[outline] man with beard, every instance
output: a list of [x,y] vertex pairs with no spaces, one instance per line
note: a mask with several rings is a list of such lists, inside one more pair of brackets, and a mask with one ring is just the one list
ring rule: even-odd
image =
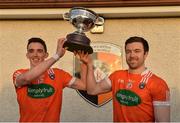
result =
[[[45,43],[42,39],[38,38],[35,37],[28,40],[27,48],[27,52],[26,55],[30,62],[30,68],[16,70],[13,75],[13,83],[14,83],[17,95],[17,100],[19,105],[20,115],[20,122],[59,122],[60,120],[60,116],[62,101],[63,88],[68,87],[75,89],[85,90],[86,88],[86,81],[85,83],[86,72],[87,68],[85,64],[81,64],[81,70],[82,72],[81,77],[82,75],[81,80],[70,75],[70,74],[63,70],[58,68],[51,68],[51,66],[59,60],[65,53],[66,49],[62,47],[66,39],[62,38],[58,40],[56,52],[53,56],[47,59],[48,55],[47,48]],[[81,56],[81,52],[80,54],[76,54]]]
[[96,82],[94,75],[92,59],[88,54],[84,54],[83,62],[88,66],[87,75],[87,92],[92,95],[95,95],[112,91],[113,99],[113,121],[116,122],[166,122],[170,121],[170,106],[169,93],[169,89],[165,81],[151,72],[150,70],[146,68],[145,64],[145,60],[147,56],[149,51],[149,47],[148,43],[144,38],[135,36],[127,39],[125,43],[125,47],[126,61],[130,69],[124,70],[119,70],[114,72],[104,79],[99,82]]

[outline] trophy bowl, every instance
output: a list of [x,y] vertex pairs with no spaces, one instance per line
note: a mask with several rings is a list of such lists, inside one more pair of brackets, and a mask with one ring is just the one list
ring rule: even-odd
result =
[[90,45],[90,39],[86,36],[84,32],[86,32],[93,28],[94,26],[98,24],[99,25],[103,25],[104,21],[104,19],[103,18],[98,16],[94,11],[81,7],[74,7],[68,12],[64,14],[63,15],[64,20],[70,21],[70,23],[78,30],[74,32],[67,35],[66,38],[67,39],[64,44],[63,47],[65,47],[67,50],[72,52],[77,51],[84,51],[85,53],[92,54],[93,52],[93,50],[91,46]]

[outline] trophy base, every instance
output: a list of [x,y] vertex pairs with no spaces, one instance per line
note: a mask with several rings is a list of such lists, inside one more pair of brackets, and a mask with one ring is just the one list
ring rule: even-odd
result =
[[67,48],[68,51],[72,52],[76,51],[76,52],[80,50],[80,51],[84,51],[86,53],[91,54],[93,53],[93,49],[92,48],[89,44],[90,44],[90,42],[89,38],[84,35],[85,34],[75,33],[70,33],[72,34],[68,34],[66,38],[67,38],[67,40],[64,44],[63,47]]

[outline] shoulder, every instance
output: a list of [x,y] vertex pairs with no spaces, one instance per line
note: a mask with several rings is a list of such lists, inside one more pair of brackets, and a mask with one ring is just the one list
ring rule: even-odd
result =
[[118,71],[113,71],[115,72],[111,73],[109,77],[111,80],[119,78],[125,78],[123,77],[127,76],[127,70],[116,70]]
[[150,86],[154,88],[164,88],[168,89],[168,86],[165,80],[158,76],[154,74],[153,74],[151,78],[150,79]]
[[153,74],[151,78],[151,82],[152,81],[155,83],[162,84],[166,84],[166,81],[160,77],[154,74]]
[[57,74],[69,74],[69,73],[62,69],[56,68],[55,68],[48,69],[51,71],[52,69],[54,73]]
[[66,72],[62,69],[58,68],[52,68],[48,70],[53,70],[55,72]]
[[17,74],[21,74],[29,70],[30,69],[18,69],[14,71],[13,76]]
[[20,72],[25,72],[29,70],[30,69],[18,69],[14,71],[17,72],[17,71]]
[[166,82],[162,78],[158,76],[153,74],[148,83],[148,84],[147,88],[149,89],[154,101],[159,101],[159,100],[163,101],[165,100],[169,100],[169,88]]
[[23,73],[26,73],[24,72],[28,71],[28,69],[19,69],[15,71],[12,76],[13,77],[13,81],[14,80],[20,75]]
[[110,74],[113,75],[126,75],[127,74],[127,70],[119,70],[115,71],[112,73]]

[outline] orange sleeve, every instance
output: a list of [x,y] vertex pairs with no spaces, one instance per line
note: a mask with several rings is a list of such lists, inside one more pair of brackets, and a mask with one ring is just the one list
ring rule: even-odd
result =
[[153,100],[154,101],[168,101],[169,99],[169,90],[168,86],[165,81],[160,78],[156,77],[154,77],[153,76],[152,81],[150,85],[150,89]]
[[20,87],[17,88],[16,85],[16,78],[21,74],[27,71],[29,69],[18,69],[20,70],[16,70],[13,74],[13,83],[16,90],[16,92],[20,89],[22,88]]
[[19,75],[23,73],[25,71],[22,69],[18,70],[16,70],[13,74],[13,82],[14,86],[16,82],[16,79]]
[[69,83],[73,77],[67,72],[63,70],[60,70],[60,75],[62,80],[63,86],[63,88],[67,87]]
[[[117,81],[116,80],[115,76],[116,77],[117,76],[118,72],[118,71],[114,71],[116,72],[111,73],[108,78],[112,81],[111,82]],[[112,84],[114,83],[110,83]]]

